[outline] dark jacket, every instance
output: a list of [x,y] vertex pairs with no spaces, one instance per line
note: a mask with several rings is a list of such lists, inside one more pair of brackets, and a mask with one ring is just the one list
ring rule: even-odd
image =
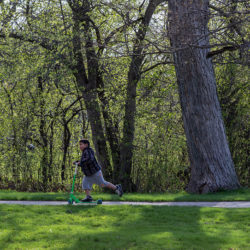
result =
[[94,152],[92,148],[88,147],[87,149],[86,147],[82,153],[82,155],[80,163],[81,168],[83,172],[86,176],[90,176],[94,174],[100,170],[101,168],[97,161],[95,157]]

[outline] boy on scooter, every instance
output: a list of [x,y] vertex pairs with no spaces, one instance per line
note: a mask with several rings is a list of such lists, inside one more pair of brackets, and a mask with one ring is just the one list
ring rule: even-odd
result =
[[104,180],[101,168],[97,161],[95,157],[94,152],[90,145],[89,141],[85,139],[83,139],[79,141],[79,145],[80,149],[82,152],[82,156],[80,161],[74,162],[74,164],[77,163],[80,165],[83,172],[85,176],[84,177],[82,183],[82,188],[85,192],[86,193],[86,197],[80,201],[84,202],[88,202],[93,201],[93,199],[90,194],[92,189],[92,184],[96,184],[103,188],[105,187],[109,188],[113,190],[121,197],[123,194],[123,192],[121,184],[115,185],[111,183]]

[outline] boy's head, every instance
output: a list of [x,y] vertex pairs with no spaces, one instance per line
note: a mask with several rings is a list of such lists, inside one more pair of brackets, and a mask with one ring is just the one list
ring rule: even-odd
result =
[[80,150],[82,151],[86,148],[90,146],[90,144],[88,140],[84,139],[83,139],[79,141]]

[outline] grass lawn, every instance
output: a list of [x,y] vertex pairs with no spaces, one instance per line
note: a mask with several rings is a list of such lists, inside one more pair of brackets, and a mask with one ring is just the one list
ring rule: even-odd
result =
[[[100,198],[106,201],[118,200],[125,201],[187,201],[250,201],[250,189],[242,188],[234,191],[223,191],[215,193],[199,195],[193,194],[189,194],[185,192],[171,193],[142,194],[138,193],[130,193],[126,194],[121,198],[114,194],[104,193],[93,193],[93,197],[96,199]],[[56,193],[28,192],[20,192],[4,190],[0,190],[0,200],[54,200],[58,201],[62,200],[66,201],[70,195],[67,193],[60,192]],[[76,196],[80,198],[84,197],[84,193],[77,193]]]
[[250,249],[250,209],[201,208],[195,207],[164,207],[142,206],[33,206],[11,205],[0,205],[0,249],[118,249]]

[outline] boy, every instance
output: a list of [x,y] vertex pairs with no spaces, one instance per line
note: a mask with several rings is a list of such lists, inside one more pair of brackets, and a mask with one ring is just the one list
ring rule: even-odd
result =
[[101,168],[96,159],[94,155],[94,152],[90,145],[89,141],[85,139],[79,141],[79,145],[80,149],[82,152],[82,156],[80,161],[74,162],[81,166],[82,171],[85,175],[83,179],[82,185],[82,189],[86,192],[86,197],[80,201],[87,202],[92,201],[93,199],[90,194],[92,187],[93,184],[97,184],[102,187],[106,187],[111,189],[113,190],[121,197],[123,194],[122,186],[120,184],[116,185],[114,185],[111,183],[104,180],[102,173]]

